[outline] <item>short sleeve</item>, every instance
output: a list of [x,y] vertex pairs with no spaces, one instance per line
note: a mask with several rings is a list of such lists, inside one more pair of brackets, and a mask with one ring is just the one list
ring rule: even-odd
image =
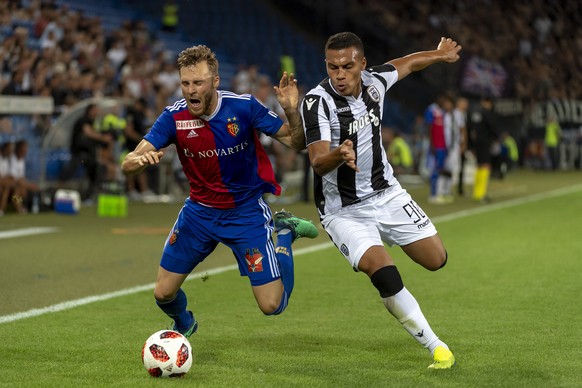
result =
[[306,145],[322,140],[327,141],[331,141],[331,131],[329,113],[329,109],[326,102],[320,95],[314,94],[307,94],[302,102],[300,112],[302,117],[306,140]]
[[149,142],[158,150],[166,147],[174,142],[176,135],[176,124],[170,112],[166,108],[160,115],[153,125],[151,129],[143,138]]

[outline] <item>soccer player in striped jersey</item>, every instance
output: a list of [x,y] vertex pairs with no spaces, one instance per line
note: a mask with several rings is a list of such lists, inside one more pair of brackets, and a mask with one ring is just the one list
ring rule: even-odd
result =
[[430,351],[433,357],[432,369],[449,369],[456,360],[447,345],[433,332],[414,297],[404,286],[402,279],[391,257],[382,244],[399,245],[411,259],[431,271],[436,271],[445,265],[447,258],[446,250],[432,222],[395,178],[381,140],[381,122],[385,94],[394,83],[414,72],[439,62],[453,63],[458,60],[461,46],[449,38],[442,38],[435,50],[414,53],[377,66],[368,67],[361,40],[354,33],[344,32],[329,37],[325,47],[325,58],[328,77],[304,96],[300,110],[304,126],[309,157],[315,176],[314,195],[322,225],[333,241],[355,270],[366,273],[378,291],[386,308],[416,340]]
[[[218,60],[208,47],[201,45],[185,49],[180,54],[177,62],[181,81],[181,89],[184,98],[165,108],[143,140],[123,159],[122,170],[127,174],[138,174],[148,166],[160,163],[165,147],[174,143],[185,174],[190,184],[190,193],[165,243],[155,286],[154,293],[157,304],[174,322],[174,329],[188,336],[197,330],[198,324],[192,312],[187,309],[187,298],[181,286],[189,273],[213,251],[219,242],[231,248],[237,260],[241,276],[248,276],[259,308],[266,315],[280,314],[286,307],[294,285],[292,242],[299,237],[315,238],[319,232],[312,223],[284,211],[273,215],[262,197],[265,192],[279,195],[281,188],[275,180],[272,167],[259,139],[258,130],[294,149],[305,149],[305,139],[298,107],[299,95],[294,75],[284,73],[275,92],[289,122],[284,123],[277,115],[248,94],[240,95],[217,89],[219,85]],[[272,231],[278,232],[277,245],[273,244]]]

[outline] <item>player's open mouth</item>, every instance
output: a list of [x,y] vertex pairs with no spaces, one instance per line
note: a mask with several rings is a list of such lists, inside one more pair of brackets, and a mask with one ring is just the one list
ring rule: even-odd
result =
[[190,99],[189,101],[193,108],[199,108],[201,105],[201,101],[198,99]]

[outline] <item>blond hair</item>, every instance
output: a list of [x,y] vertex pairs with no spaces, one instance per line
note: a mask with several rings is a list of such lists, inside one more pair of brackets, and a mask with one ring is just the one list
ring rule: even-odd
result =
[[204,61],[206,61],[209,69],[214,75],[218,75],[218,70],[219,64],[214,52],[208,47],[204,45],[198,45],[187,48],[180,52],[177,62],[178,70],[183,69],[181,68],[192,66]]

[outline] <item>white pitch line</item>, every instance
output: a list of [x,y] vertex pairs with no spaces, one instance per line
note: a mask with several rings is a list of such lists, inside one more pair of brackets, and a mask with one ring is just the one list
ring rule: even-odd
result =
[[56,227],[31,227],[29,228],[20,229],[14,230],[4,231],[0,231],[0,239],[5,239],[10,238],[21,237],[39,234],[54,233],[60,230]]
[[497,210],[512,207],[529,203],[545,199],[582,191],[582,184],[576,185],[541,193],[533,194],[528,196],[482,206],[449,214],[434,218],[433,220],[435,223],[451,221],[470,216],[483,213]]
[[[23,312],[2,316],[0,316],[0,324],[19,320],[70,309],[92,303],[129,295],[145,291],[149,291],[154,289],[155,283],[141,285],[104,294],[96,295],[64,302],[38,309],[33,309]],[[225,272],[237,269],[238,265],[236,264],[207,270],[199,273],[194,273],[188,276],[187,280],[198,279],[210,275],[216,275]],[[333,246],[333,243],[329,242],[295,250],[293,256],[297,256],[325,249]]]
[[[144,285],[138,286],[117,291],[64,302],[38,309],[34,309],[23,312],[2,316],[0,316],[0,324],[66,310],[92,303],[129,295],[144,291],[154,290],[154,283]],[[525,197],[462,211],[434,218],[432,222],[439,223],[446,222],[474,215],[529,203],[545,199],[572,193],[582,190],[582,184],[536,194]],[[212,269],[198,273],[193,273],[186,280],[202,278],[208,275],[214,275],[237,269],[239,265],[231,265]],[[299,256],[305,254],[330,248],[334,245],[331,241],[312,246],[294,250],[294,256]]]

